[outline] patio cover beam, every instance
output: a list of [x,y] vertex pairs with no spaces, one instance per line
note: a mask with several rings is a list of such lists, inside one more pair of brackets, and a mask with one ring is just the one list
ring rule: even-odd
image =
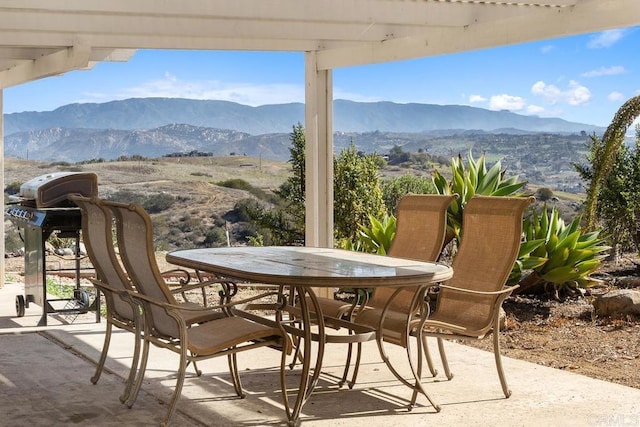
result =
[[61,74],[68,71],[88,67],[89,63],[90,48],[82,43],[38,58],[34,60],[23,62],[9,69],[0,72],[0,87],[4,88],[45,77]]
[[81,43],[77,43],[70,47],[63,48],[54,52],[42,55],[35,59],[25,59],[17,60],[13,66],[7,69],[0,71],[0,88],[4,88],[50,76],[59,75],[69,71],[81,69],[88,69],[93,67],[97,62],[106,60],[123,61],[128,61],[135,51],[131,50],[98,50],[94,53],[88,45]]
[[559,37],[594,31],[601,31],[637,25],[640,13],[640,0],[590,0],[570,7],[542,8],[527,11],[527,13],[504,15],[490,19],[479,19],[465,26],[426,26],[421,35],[414,35],[406,37],[394,37],[364,46],[345,47],[333,49],[329,48],[321,50],[318,55],[318,69],[325,69],[394,61],[515,44]]

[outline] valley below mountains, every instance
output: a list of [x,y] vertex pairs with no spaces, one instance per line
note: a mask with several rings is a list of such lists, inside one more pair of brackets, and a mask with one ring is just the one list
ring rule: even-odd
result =
[[[71,163],[134,157],[155,158],[167,156],[246,156],[275,161],[285,161],[289,158],[290,134],[294,126],[304,121],[304,105],[297,103],[252,107],[231,102],[160,98],[141,98],[97,104],[71,104],[48,112],[29,112],[5,114],[4,156],[28,160]],[[338,100],[334,103],[334,150],[336,154],[353,143],[360,152],[385,154],[398,145],[405,152],[422,152],[447,159],[458,154],[465,156],[471,149],[476,157],[485,152],[491,161],[500,159],[510,174],[518,174],[530,182],[572,192],[581,190],[571,163],[584,161],[589,134],[602,134],[603,128],[559,119],[520,115],[507,111],[492,111],[468,106],[416,104],[399,104],[388,102],[367,103]]]

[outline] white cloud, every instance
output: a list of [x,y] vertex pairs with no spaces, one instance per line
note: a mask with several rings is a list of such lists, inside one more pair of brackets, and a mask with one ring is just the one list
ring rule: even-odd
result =
[[546,45],[541,48],[541,53],[545,54],[549,53],[555,49],[555,46],[551,45]]
[[498,110],[508,110],[515,111],[522,110],[526,105],[526,100],[521,97],[505,94],[491,96],[489,104],[491,109]]
[[526,110],[527,114],[536,115],[540,114],[545,112],[545,108],[541,106],[533,105],[528,105],[526,108]]
[[286,84],[266,84],[235,82],[224,82],[213,80],[202,80],[184,81],[169,73],[165,73],[163,78],[148,81],[134,87],[125,88],[114,94],[91,93],[86,95],[92,98],[90,102],[100,102],[105,100],[122,99],[136,97],[156,97],[224,100],[254,106],[295,102],[304,102],[304,85]]
[[620,101],[624,99],[624,95],[622,93],[615,91],[613,92],[612,92],[607,96],[608,100],[613,101]]
[[587,44],[587,47],[592,49],[607,48],[611,46],[617,42],[622,39],[625,34],[624,30],[618,29],[604,31],[593,36],[591,38]]
[[534,95],[542,97],[548,104],[567,103],[574,106],[585,104],[591,99],[591,92],[587,87],[579,84],[578,82],[571,80],[566,90],[562,90],[553,84],[547,84],[542,81],[538,81],[532,86],[531,91]]
[[582,74],[583,77],[596,77],[610,75],[617,75],[626,73],[628,71],[622,66],[613,66],[609,67],[601,67],[595,70],[591,70]]
[[471,95],[469,98],[469,103],[473,104],[474,103],[482,103],[487,101],[487,98],[484,97],[480,95]]

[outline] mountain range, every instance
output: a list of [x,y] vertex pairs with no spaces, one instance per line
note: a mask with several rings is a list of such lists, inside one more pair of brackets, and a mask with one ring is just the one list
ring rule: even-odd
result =
[[[5,142],[5,155],[41,160],[55,160],[78,161],[96,158],[110,159],[138,154],[148,157],[157,157],[171,153],[197,151],[218,155],[239,154],[256,155],[277,160],[288,159],[289,135],[294,125],[304,122],[304,103],[279,104],[254,107],[226,101],[167,98],[135,98],[126,100],[99,103],[68,104],[52,111],[11,113],[4,116]],[[603,133],[604,128],[560,119],[521,115],[507,111],[495,111],[460,105],[405,104],[387,102],[360,102],[336,100],[334,104],[334,129],[336,133],[336,148],[346,145],[352,140],[362,140],[362,134],[376,134],[377,144],[358,142],[358,148],[368,152],[375,151],[380,152],[397,143],[398,135],[412,134],[412,141],[463,133],[525,134],[539,132],[565,134]]]

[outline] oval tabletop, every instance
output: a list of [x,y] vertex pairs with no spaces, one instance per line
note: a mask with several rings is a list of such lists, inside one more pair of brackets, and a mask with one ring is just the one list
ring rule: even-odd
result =
[[168,253],[166,259],[170,263],[228,277],[259,283],[282,285],[297,285],[319,287],[354,287],[397,286],[420,285],[447,280],[452,277],[453,271],[451,267],[440,263],[419,261],[338,249],[309,247],[268,247],[229,247],[179,250]]

